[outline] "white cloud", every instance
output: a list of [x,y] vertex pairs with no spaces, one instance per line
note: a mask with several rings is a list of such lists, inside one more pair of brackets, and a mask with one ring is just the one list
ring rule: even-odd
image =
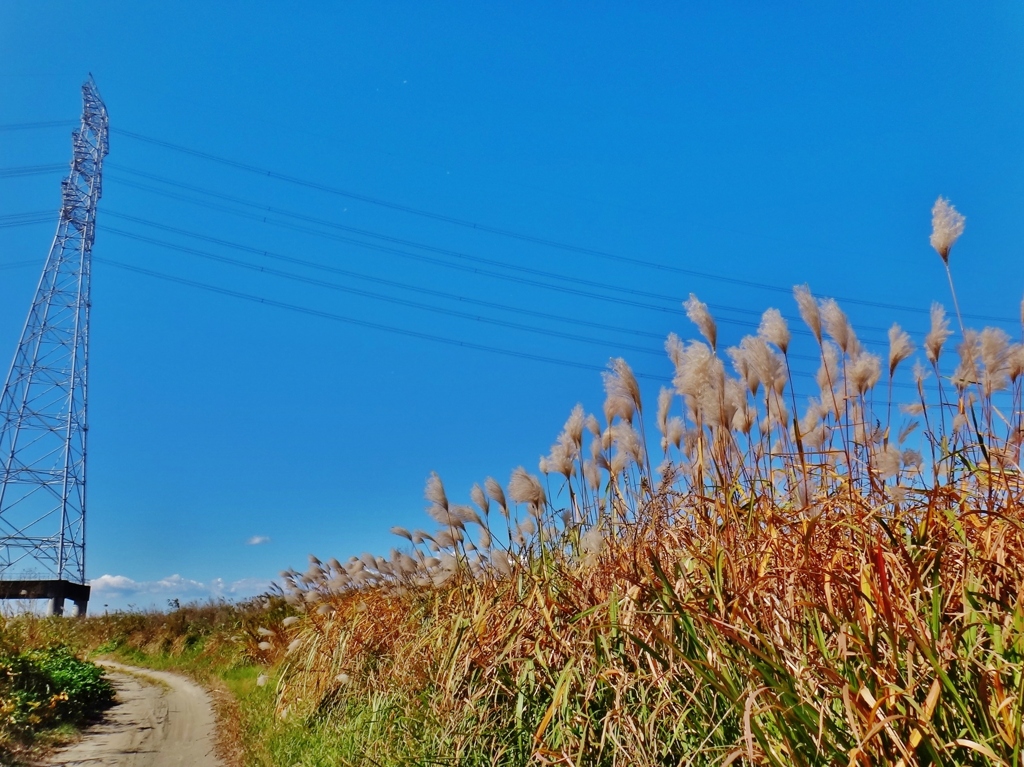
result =
[[256,578],[246,578],[230,582],[217,578],[204,582],[186,578],[177,573],[155,581],[137,581],[127,576],[105,574],[90,581],[93,601],[103,600],[106,605],[130,604],[141,606],[148,604],[164,604],[169,600],[176,599],[182,602],[220,598],[229,599],[242,599],[264,593],[270,586],[272,581]]
[[259,545],[269,543],[271,540],[269,536],[259,535],[254,535],[246,541],[247,545]]

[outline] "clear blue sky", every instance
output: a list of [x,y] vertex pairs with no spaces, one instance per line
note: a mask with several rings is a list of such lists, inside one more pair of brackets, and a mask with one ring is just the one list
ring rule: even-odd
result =
[[[643,374],[649,405],[671,373],[659,340],[671,331],[693,335],[679,304],[692,290],[714,307],[727,342],[752,329],[768,305],[795,316],[789,295],[770,289],[807,281],[818,294],[924,309],[949,295],[938,257],[928,247],[931,204],[942,193],[967,216],[967,231],[952,255],[964,312],[1015,318],[1024,287],[1021,259],[1024,200],[1024,10],[1016,3],[771,3],[634,4],[276,3],[30,3],[0,4],[0,125],[78,120],[81,82],[92,72],[108,106],[113,130],[94,255],[87,574],[103,584],[92,605],[163,604],[164,598],[245,593],[313,553],[341,558],[397,545],[387,527],[421,525],[423,480],[437,469],[455,499],[489,474],[504,481],[517,464],[535,469],[574,403],[601,407],[600,366],[623,355]],[[61,170],[0,179],[0,215],[52,210],[50,222],[0,229],[0,354],[5,374],[55,226]],[[565,366],[378,330],[220,295],[117,268],[113,261],[310,309],[450,340],[572,362]],[[70,126],[0,131],[0,169],[67,163]],[[879,342],[893,320],[918,334],[926,325],[921,313],[845,303],[865,339]],[[587,249],[749,282],[748,286],[620,261],[417,215],[389,204]],[[353,193],[347,197],[175,151],[120,130]],[[129,237],[125,233],[363,291],[356,294],[258,272]],[[184,188],[182,184],[250,201],[253,208]],[[350,229],[285,217],[265,209],[286,210]],[[538,334],[476,317],[590,339]],[[276,259],[253,251],[269,251],[338,271]]]

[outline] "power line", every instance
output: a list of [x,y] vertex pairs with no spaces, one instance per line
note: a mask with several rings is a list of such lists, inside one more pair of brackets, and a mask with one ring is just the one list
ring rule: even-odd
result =
[[[290,256],[264,249],[248,246],[162,225],[136,217],[110,211],[107,215],[153,228],[170,231],[246,252],[338,275],[471,305],[479,306],[607,331],[663,340],[664,334],[602,323],[503,304],[492,300],[485,300],[388,279]],[[190,252],[199,253],[164,241],[132,235],[134,237],[164,247]],[[112,229],[106,230],[124,234]]]
[[[746,280],[674,266],[535,236],[409,206],[263,168],[122,129],[113,129],[117,133],[133,139],[217,163],[240,170],[314,190],[461,227],[579,254],[594,256],[632,265],[757,289],[791,294],[792,288],[751,280]],[[853,305],[923,314],[930,313],[925,308],[839,296],[835,296],[836,300]],[[967,317],[988,321],[1009,322],[1007,318],[982,315],[963,315]]]
[[[110,164],[115,168],[168,185],[230,202],[264,212],[268,212],[325,227],[335,229],[477,263],[482,263],[513,271],[535,275],[574,285],[582,284],[600,289],[664,301],[678,307],[680,302],[679,296],[656,293],[536,269],[388,235],[266,205],[234,196],[175,181],[115,164]],[[235,209],[230,207],[134,182],[113,174],[117,182],[140,190],[263,223],[409,258],[431,261],[447,268],[461,268],[447,262],[428,259],[402,251],[381,248],[358,240],[331,234],[312,228],[289,223]],[[710,302],[709,307],[717,311],[732,312],[760,318],[760,311]],[[965,314],[965,318],[1011,323],[1016,320],[981,315]],[[889,328],[861,324],[859,329],[886,334]],[[809,331],[803,330],[797,320],[789,314],[788,319],[796,325],[795,333],[809,335]],[[499,279],[512,279],[506,276],[471,270],[475,273]],[[721,317],[722,322],[746,326],[747,322]],[[664,312],[666,308],[647,305],[652,310]]]
[[[348,270],[200,234],[108,210],[107,215],[160,230],[173,232],[241,251],[343,276],[453,301],[549,320],[649,338],[664,342],[665,334],[605,324],[478,299]],[[150,237],[105,226],[105,231],[160,247],[272,275],[298,280],[323,287],[357,293],[362,296],[392,302],[397,302],[431,311],[477,319],[481,318],[437,307],[402,301],[378,294],[340,286],[335,283],[321,281],[286,273]],[[662,354],[660,347],[657,353],[645,347],[625,344],[623,348],[648,353]],[[819,357],[792,353],[790,359],[818,362]],[[614,343],[609,341],[590,339],[589,342],[605,344]]]
[[[250,264],[242,261],[164,242],[107,226],[106,231],[124,237],[152,244],[277,277],[380,301],[487,324],[558,338],[605,347],[610,346],[609,341],[545,328],[540,328],[522,324],[430,305],[322,280],[303,276],[277,269]],[[663,350],[628,344],[616,344],[620,347],[642,353],[663,356]]]
[[53,221],[53,211],[41,211],[34,212],[15,214],[0,215],[0,228],[11,228]]
[[[668,303],[669,307],[597,294],[574,287],[556,286],[530,279],[464,266],[424,255],[365,242],[360,240],[237,210],[221,205],[123,180],[114,175],[119,182],[135,188],[257,221],[372,250],[432,264],[473,274],[645,309],[679,316],[680,297],[615,285],[523,266],[389,236],[320,219],[282,211],[281,214],[331,227],[401,244],[466,261],[496,266],[502,269],[541,277],[574,286],[583,285],[601,290],[650,298]],[[148,222],[151,226],[232,247],[237,245],[219,239],[169,226]],[[714,303],[708,305],[716,311],[732,312],[760,318],[760,311]],[[719,317],[720,322],[749,328],[750,321]],[[265,210],[264,206],[217,193],[209,193],[214,196],[225,197],[260,210]],[[861,329],[883,333],[887,332],[886,328],[862,325]],[[810,336],[810,331],[804,329],[798,324],[793,333]]]
[[[331,289],[355,294],[387,302],[400,304],[438,313],[534,333],[604,346],[612,345],[612,342],[523,325],[441,308],[382,295],[264,267],[131,233],[107,227],[105,230],[117,235],[258,272]],[[294,309],[319,316],[333,316],[328,313],[217,287],[184,278],[180,278],[116,262],[104,260],[116,266],[179,283],[277,306]],[[357,324],[363,324],[419,337],[442,340],[446,343],[475,348],[485,348],[504,353],[501,349],[419,332],[386,326],[348,318]],[[627,344],[614,344],[618,348],[664,357],[664,351]],[[818,362],[821,358],[791,353],[788,359]],[[793,377],[814,379],[815,375],[807,371],[792,370]],[[893,387],[900,389],[916,389],[912,385],[896,382]],[[557,359],[534,354],[531,358],[553,362]],[[664,380],[664,378],[646,374],[645,378]],[[576,367],[581,365],[576,363],[566,363]],[[590,369],[602,369],[590,365]],[[516,351],[515,356],[523,356]]]
[[10,178],[44,174],[68,169],[68,165],[64,164],[51,164],[47,165],[40,165],[4,168],[0,168],[0,178]]
[[[475,343],[383,324],[279,301],[166,274],[108,259],[94,257],[94,261],[132,272],[256,303],[353,325],[445,344],[519,358],[593,371],[604,371],[605,367]],[[638,378],[664,381],[666,377],[643,373],[636,373]]]
[[36,122],[18,123],[0,124],[0,131],[9,131],[46,128],[61,127],[71,127],[79,125],[76,121],[63,120],[58,121]]
[[[305,232],[358,247],[496,279],[545,289],[572,295],[669,314],[675,317],[682,317],[678,297],[659,296],[674,306],[669,307],[583,290],[575,285],[584,285],[603,290],[643,296],[656,294],[580,278],[569,277],[550,272],[493,261],[462,253],[464,260],[481,260],[487,263],[495,263],[508,270],[542,276],[568,285],[554,285],[534,279],[501,273],[450,262],[433,257],[366,242],[343,236],[310,229],[240,212],[242,216]],[[139,223],[146,226],[239,250],[272,257],[279,255],[263,249],[257,248],[116,212],[108,212],[112,216]],[[760,312],[723,305],[708,304],[717,311],[731,311],[760,317]],[[719,322],[749,329],[753,325],[751,321],[719,317]],[[791,332],[810,337],[811,333],[798,324]],[[861,326],[869,330],[886,332],[880,328]],[[445,253],[458,253],[434,248],[433,250]],[[865,339],[872,343],[884,343],[873,339]],[[222,207],[214,205],[214,209]]]

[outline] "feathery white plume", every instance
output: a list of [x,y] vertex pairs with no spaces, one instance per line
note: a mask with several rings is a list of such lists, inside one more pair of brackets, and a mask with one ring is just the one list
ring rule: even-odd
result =
[[617,417],[627,421],[631,421],[635,410],[640,410],[640,398],[639,387],[635,377],[627,363],[621,358],[614,358],[609,363],[610,370],[602,373],[606,397],[604,405],[605,422],[610,423]]
[[791,338],[788,326],[778,309],[770,308],[763,313],[757,334],[766,341],[773,344],[786,355]]
[[846,315],[834,299],[829,298],[822,301],[820,305],[821,315],[826,331],[844,353],[853,356],[859,352],[860,346],[852,327]]
[[899,327],[898,323],[894,323],[888,332],[890,346],[889,353],[889,374],[891,378],[897,366],[913,352],[914,348],[909,335]]
[[485,481],[485,486],[487,494],[498,504],[503,515],[507,517],[508,513],[507,503],[504,492],[500,484],[493,477],[488,477]]
[[542,486],[537,478],[527,472],[521,465],[513,471],[508,488],[508,495],[515,503],[526,503],[539,508],[545,504],[545,494]]
[[717,345],[717,329],[716,324],[708,309],[707,305],[699,300],[695,294],[691,293],[689,299],[683,303],[687,316],[697,327],[699,331],[707,340],[714,350]]
[[807,285],[798,285],[793,288],[794,296],[797,303],[800,315],[812,332],[819,344],[822,342],[822,325],[820,313],[818,305]]
[[848,368],[848,375],[850,383],[858,395],[862,395],[875,386],[880,377],[880,360],[878,356],[867,352],[862,352],[855,357]]
[[478,483],[475,483],[472,488],[470,494],[471,500],[480,508],[481,512],[485,515],[489,513],[489,500],[484,491]]
[[933,303],[930,312],[930,331],[926,336],[924,344],[927,358],[933,365],[937,365],[942,349],[951,332],[944,308],[939,303]]
[[963,233],[965,225],[965,217],[959,213],[947,199],[939,196],[932,210],[932,233],[930,239],[930,243],[945,263],[948,263],[949,252],[956,241]]
[[1010,355],[1010,338],[1001,328],[987,327],[980,333],[980,355],[984,368],[981,378],[982,388],[986,396],[991,396],[993,392],[1000,391],[1007,388],[1011,364]]
[[411,541],[412,539],[412,535],[406,528],[399,526],[394,526],[390,528],[390,532],[396,536],[403,537]]

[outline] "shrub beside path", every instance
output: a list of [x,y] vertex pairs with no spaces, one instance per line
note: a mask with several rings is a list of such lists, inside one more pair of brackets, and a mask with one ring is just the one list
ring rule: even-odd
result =
[[111,670],[109,676],[117,691],[117,703],[106,712],[101,720],[83,731],[81,740],[54,753],[47,763],[52,767],[69,767],[100,764],[110,767],[223,767],[223,763],[215,754],[215,720],[210,697],[205,690],[181,676],[172,673],[138,668],[109,661],[99,662]]

